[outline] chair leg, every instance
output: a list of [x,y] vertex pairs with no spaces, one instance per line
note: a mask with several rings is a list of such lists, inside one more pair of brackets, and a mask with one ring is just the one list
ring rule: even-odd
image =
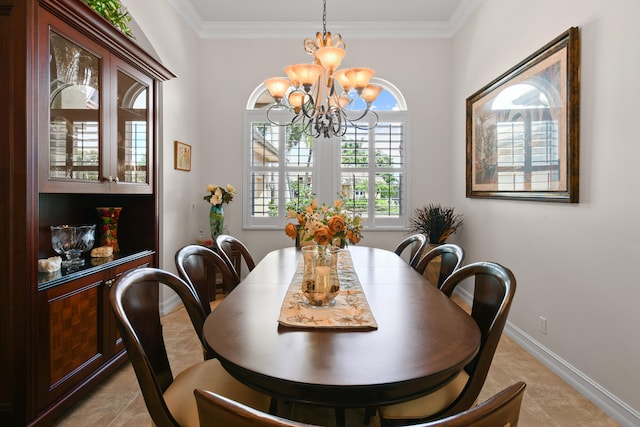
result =
[[376,408],[372,407],[367,407],[369,408],[365,408],[364,422],[365,423],[363,424],[368,426],[371,420],[371,418],[375,416],[377,411]]
[[344,408],[335,408],[335,412],[336,424],[337,427],[345,427],[345,412]]
[[274,415],[278,415],[278,400],[274,397],[272,397],[270,403],[269,410],[269,414]]

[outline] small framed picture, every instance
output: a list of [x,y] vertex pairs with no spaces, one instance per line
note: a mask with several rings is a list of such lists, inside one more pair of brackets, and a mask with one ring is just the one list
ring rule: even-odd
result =
[[178,170],[189,171],[191,170],[191,163],[192,149],[191,145],[179,141],[175,141],[174,156],[174,168]]

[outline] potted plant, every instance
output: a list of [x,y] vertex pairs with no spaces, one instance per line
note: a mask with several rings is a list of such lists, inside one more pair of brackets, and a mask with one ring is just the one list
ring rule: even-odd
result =
[[113,26],[131,38],[135,38],[134,37],[127,23],[131,21],[131,17],[125,7],[121,4],[120,0],[83,0],[86,4],[104,18],[108,20]]
[[430,204],[424,207],[415,209],[410,220],[411,231],[423,233],[427,236],[429,244],[442,244],[463,225],[463,216],[459,214],[454,214],[454,207],[444,207],[439,204]]

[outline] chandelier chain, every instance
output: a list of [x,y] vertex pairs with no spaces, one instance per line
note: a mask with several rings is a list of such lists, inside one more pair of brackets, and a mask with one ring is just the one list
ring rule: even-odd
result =
[[324,37],[327,33],[326,28],[326,20],[327,22],[326,15],[327,17],[326,10],[326,0],[323,0],[323,35]]

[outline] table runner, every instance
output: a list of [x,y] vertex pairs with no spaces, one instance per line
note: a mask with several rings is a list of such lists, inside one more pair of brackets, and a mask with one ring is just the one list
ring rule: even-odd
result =
[[340,250],[338,258],[338,276],[340,284],[340,290],[335,299],[335,305],[331,307],[313,307],[305,304],[305,298],[301,291],[301,286],[304,269],[304,262],[301,258],[285,296],[278,321],[281,325],[302,328],[329,328],[355,330],[376,330],[378,326],[372,313],[354,268],[349,250]]

